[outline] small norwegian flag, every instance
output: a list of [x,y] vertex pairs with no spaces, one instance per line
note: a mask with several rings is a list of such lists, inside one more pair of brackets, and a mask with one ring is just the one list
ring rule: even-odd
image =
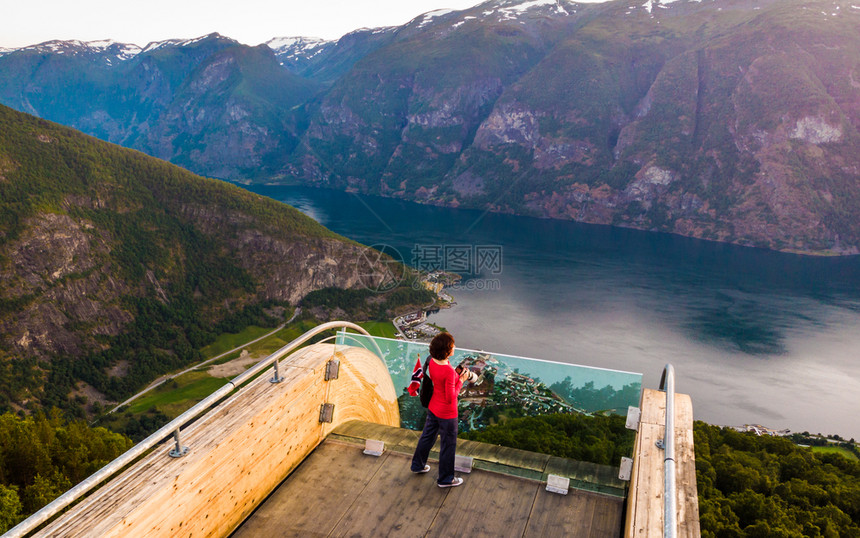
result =
[[416,396],[418,395],[422,377],[423,377],[423,369],[420,360],[420,354],[416,360],[416,363],[412,374],[410,383],[407,388],[408,393],[412,396]]

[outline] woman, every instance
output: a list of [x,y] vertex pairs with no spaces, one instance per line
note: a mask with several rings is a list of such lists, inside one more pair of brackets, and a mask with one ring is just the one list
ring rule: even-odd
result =
[[431,359],[424,375],[429,375],[434,387],[432,397],[428,407],[427,418],[412,461],[411,470],[415,473],[428,473],[431,467],[426,464],[429,454],[438,434],[441,438],[441,444],[437,482],[438,487],[455,487],[463,484],[463,479],[454,476],[454,466],[458,424],[458,394],[464,381],[470,373],[466,369],[459,376],[449,362],[449,357],[454,353],[454,338],[446,331],[435,336],[429,346]]

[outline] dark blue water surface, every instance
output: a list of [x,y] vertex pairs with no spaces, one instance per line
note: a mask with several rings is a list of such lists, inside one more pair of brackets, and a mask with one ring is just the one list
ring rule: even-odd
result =
[[294,206],[336,232],[367,245],[387,245],[397,250],[405,262],[428,265],[427,251],[436,247],[459,253],[478,248],[501,251],[501,267],[495,264],[465,278],[458,289],[450,291],[458,306],[435,314],[432,321],[451,330],[460,346],[522,356],[645,373],[644,386],[656,388],[665,363],[675,365],[677,390],[692,395],[696,418],[718,424],[760,423],[771,427],[860,437],[860,257],[807,257],[626,229],[420,205],[402,201],[310,188],[261,186],[250,189]]

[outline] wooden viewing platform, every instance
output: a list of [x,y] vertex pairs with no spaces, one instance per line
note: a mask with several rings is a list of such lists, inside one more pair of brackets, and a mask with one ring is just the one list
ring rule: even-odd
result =
[[[598,537],[619,537],[622,529],[625,483],[617,479],[617,468],[581,462],[471,441],[458,440],[458,454],[475,458],[471,474],[457,473],[465,479],[461,487],[444,489],[436,487],[437,451],[430,454],[431,473],[411,474],[409,466],[420,432],[355,421],[340,426],[283,482],[233,534],[234,538],[265,536],[494,536],[538,537],[543,536]],[[546,492],[547,474],[567,475],[580,489],[571,488],[567,496]],[[367,438],[385,441],[385,451],[381,457],[363,455],[364,442]]]
[[[630,485],[617,479],[619,469],[465,440],[458,441],[458,455],[473,457],[474,465],[463,486],[443,489],[435,486],[437,452],[431,453],[431,473],[415,475],[408,468],[420,432],[401,429],[396,393],[385,365],[375,354],[357,347],[315,344],[296,351],[280,362],[283,382],[270,382],[271,372],[257,377],[182,430],[182,442],[190,451],[179,459],[167,456],[173,441],[166,440],[51,522],[36,531],[36,536],[187,536],[362,536],[395,535],[654,537],[663,535],[663,453],[653,443],[664,435],[665,393],[644,390]],[[692,406],[688,395],[675,395],[679,537],[699,537],[692,426]],[[570,490],[567,496],[545,491],[549,474],[570,478]],[[362,454],[365,439],[383,440],[386,450],[379,458]]]

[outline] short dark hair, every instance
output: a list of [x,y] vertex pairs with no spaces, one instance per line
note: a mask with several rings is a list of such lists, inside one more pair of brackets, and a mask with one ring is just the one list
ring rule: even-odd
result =
[[455,342],[453,336],[447,332],[442,332],[433,338],[429,346],[430,355],[434,358],[441,361],[446,359],[454,348]]

